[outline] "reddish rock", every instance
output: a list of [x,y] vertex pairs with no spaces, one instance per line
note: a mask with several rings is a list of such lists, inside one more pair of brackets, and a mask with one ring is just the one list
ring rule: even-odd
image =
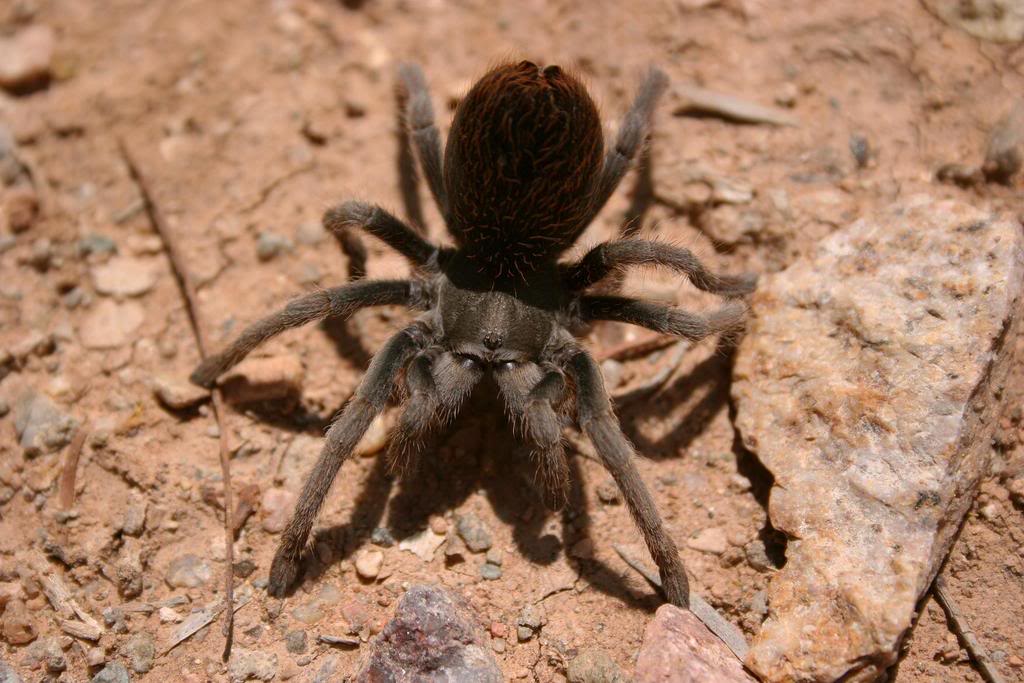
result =
[[284,355],[266,358],[253,358],[245,360],[223,377],[221,382],[226,398],[235,403],[246,403],[297,398],[301,393],[304,376],[304,369],[299,358],[293,355]]
[[474,614],[462,599],[438,587],[421,585],[410,588],[398,605],[394,618],[387,624],[379,637],[374,640],[371,653],[364,662],[356,678],[359,683],[374,683],[399,680],[415,680],[423,683],[449,681],[472,681],[480,683],[500,683],[502,675],[491,653],[488,639]]
[[637,662],[635,674],[635,683],[755,683],[756,679],[746,672],[741,663],[723,642],[703,625],[692,613],[668,604],[659,608],[654,618],[647,627]]

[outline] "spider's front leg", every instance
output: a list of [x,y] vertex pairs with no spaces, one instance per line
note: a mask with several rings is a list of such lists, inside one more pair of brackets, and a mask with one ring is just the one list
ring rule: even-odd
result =
[[551,510],[561,510],[568,500],[569,480],[569,469],[562,441],[562,425],[556,408],[564,396],[566,387],[563,373],[555,367],[542,368],[532,363],[526,363],[498,369],[494,376],[511,415],[521,426],[525,437],[532,447],[543,485],[544,504]]
[[565,369],[574,379],[577,389],[577,414],[580,427],[592,442],[598,455],[622,492],[630,512],[641,531],[652,557],[659,568],[664,593],[669,602],[680,607],[689,608],[689,586],[686,572],[674,542],[667,532],[652,497],[640,476],[633,460],[635,453],[614,415],[599,367],[596,362],[586,351],[578,350],[569,357]]
[[301,556],[318,513],[340,468],[376,416],[381,412],[394,387],[396,378],[416,352],[424,347],[429,334],[422,323],[417,323],[394,335],[374,357],[354,396],[328,430],[324,447],[316,464],[306,481],[292,517],[284,532],[271,566],[268,592],[273,596],[282,597],[297,577]]
[[406,383],[409,394],[407,405],[392,435],[388,456],[391,470],[405,473],[416,464],[419,453],[428,437],[454,418],[465,399],[483,376],[483,369],[475,360],[444,352],[438,347],[431,347],[424,350],[411,361],[406,373]]

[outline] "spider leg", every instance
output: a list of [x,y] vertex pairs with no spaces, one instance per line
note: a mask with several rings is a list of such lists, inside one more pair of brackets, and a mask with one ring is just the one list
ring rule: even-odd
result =
[[733,301],[705,315],[694,314],[680,309],[626,297],[614,296],[581,296],[579,300],[580,317],[583,321],[608,320],[623,322],[696,341],[717,333],[735,331],[741,327],[747,312],[747,306],[740,301]]
[[579,350],[567,360],[566,370],[574,380],[577,388],[577,417],[581,428],[594,445],[595,449],[603,464],[615,480],[659,570],[665,595],[672,604],[685,608],[689,607],[689,587],[686,573],[674,542],[667,532],[654,502],[633,461],[634,450],[622,431],[615,416],[597,363],[587,352]]
[[388,455],[391,471],[407,473],[413,468],[427,438],[453,419],[464,401],[483,375],[483,370],[475,361],[449,353],[442,353],[439,347],[431,347],[423,351],[412,360],[406,372],[406,383],[409,394],[408,402],[392,435]]
[[591,215],[591,220],[599,213],[619,184],[648,137],[654,109],[660,96],[668,87],[668,78],[663,72],[655,67],[651,67],[644,78],[630,107],[622,121],[614,142],[606,151],[602,170],[597,183]]
[[422,306],[422,296],[421,285],[413,281],[401,280],[376,280],[349,284],[344,286],[317,291],[292,301],[282,309],[249,325],[231,344],[217,354],[210,356],[200,363],[190,376],[191,382],[208,388],[213,386],[217,378],[239,362],[260,344],[286,330],[328,317],[347,317],[360,308],[384,305],[405,305],[418,308]]
[[425,331],[420,325],[414,324],[391,337],[373,359],[354,396],[328,430],[321,455],[306,481],[290,521],[283,534],[271,566],[268,591],[271,596],[282,597],[297,577],[301,555],[320,509],[340,468],[376,416],[381,412],[394,387],[396,377],[418,349],[425,345]]
[[383,241],[404,256],[417,268],[428,267],[438,248],[426,240],[413,228],[381,207],[360,201],[350,200],[327,210],[323,217],[323,226],[334,235],[349,260],[349,277],[354,280],[365,276],[366,250],[358,236],[352,233],[352,228],[360,228]]
[[568,498],[569,478],[569,468],[562,441],[562,424],[556,407],[564,400],[566,386],[563,373],[553,366],[541,367],[531,363],[496,369],[493,375],[513,419],[519,424],[526,439],[532,447],[543,488],[544,503],[551,511],[564,508]]
[[400,82],[394,90],[396,104],[395,113],[396,117],[395,130],[397,141],[396,166],[404,215],[412,227],[420,234],[426,234],[426,225],[423,215],[423,207],[420,199],[416,161],[407,124],[408,100],[407,88]]
[[564,276],[567,286],[573,291],[581,291],[599,282],[608,276],[629,266],[638,265],[653,265],[667,267],[687,276],[696,287],[704,291],[728,297],[738,297],[752,292],[756,284],[756,276],[747,274],[737,276],[716,274],[707,269],[690,250],[664,243],[646,240],[621,240],[605,242],[596,246],[577,262],[565,267]]
[[447,217],[448,205],[443,176],[443,154],[440,134],[435,124],[433,108],[424,73],[417,64],[401,64],[398,74],[407,96],[406,118],[408,129],[418,153],[419,160],[428,185],[443,217]]

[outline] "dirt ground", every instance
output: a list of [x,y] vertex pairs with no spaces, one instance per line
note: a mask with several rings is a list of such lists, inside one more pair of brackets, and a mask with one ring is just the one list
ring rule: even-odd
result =
[[[0,118],[32,173],[42,212],[28,230],[7,237],[0,259],[0,349],[25,350],[0,383],[0,493],[0,589],[24,603],[39,644],[52,637],[63,654],[64,672],[33,645],[0,644],[0,657],[28,680],[86,681],[107,661],[120,660],[147,680],[225,680],[220,628],[209,626],[165,654],[164,645],[183,616],[220,598],[224,571],[216,429],[208,407],[170,412],[153,397],[153,378],[183,381],[199,359],[179,292],[116,144],[123,138],[147,173],[200,284],[201,313],[220,345],[249,322],[307,290],[344,281],[344,259],[317,226],[327,205],[352,196],[401,207],[395,164],[394,72],[403,59],[424,65],[443,130],[460,93],[490,64],[509,55],[579,67],[612,127],[648,63],[658,63],[676,83],[692,83],[785,110],[799,126],[747,125],[683,113],[683,99],[671,92],[658,110],[651,151],[655,201],[644,219],[645,232],[685,244],[719,270],[774,272],[809,250],[818,238],[881,206],[921,191],[1022,213],[1021,185],[962,188],[933,180],[943,163],[980,164],[989,132],[1024,87],[1024,46],[984,43],[940,22],[916,2],[768,2],[761,0],[446,2],[439,0],[104,1],[8,0],[0,4],[0,33],[30,23],[51,26],[57,38],[52,81],[29,94],[0,97]],[[645,629],[659,599],[611,550],[616,543],[642,548],[627,511],[608,490],[609,477],[584,453],[573,459],[578,485],[564,515],[544,512],[525,450],[516,445],[496,405],[479,396],[409,481],[391,481],[380,458],[355,458],[347,464],[327,502],[304,583],[282,603],[262,591],[279,535],[266,530],[267,508],[249,518],[235,546],[239,592],[253,597],[236,615],[236,650],[276,654],[276,679],[324,680],[350,673],[407,585],[432,581],[460,590],[489,626],[497,659],[507,679],[561,681],[581,648],[600,648],[629,676]],[[740,446],[729,417],[730,351],[707,342],[692,348],[662,394],[621,408],[622,421],[644,457],[638,462],[700,592],[751,637],[764,615],[764,589],[786,546],[766,521],[770,475]],[[324,424],[354,388],[371,352],[408,316],[403,310],[379,309],[359,313],[345,326],[312,326],[276,338],[256,355],[299,357],[306,373],[300,401],[231,407],[226,417],[235,485],[296,491],[317,452]],[[1024,475],[1019,407],[1008,411],[994,447],[996,466],[954,547],[946,572],[952,594],[1006,681],[1024,681],[1024,515],[1008,484]],[[14,433],[15,405],[29,389],[50,396],[61,411],[91,426],[79,467],[74,513],[62,513],[57,492],[62,453],[25,457]],[[102,350],[81,343],[89,315],[111,297],[97,290],[96,271],[112,259],[110,243],[157,274],[150,287],[132,298],[144,314],[132,340]],[[981,681],[934,600],[927,598],[893,681]],[[484,554],[446,563],[442,549],[428,562],[381,539],[383,526],[399,541],[430,527],[442,532],[467,512],[478,516],[493,537],[501,577],[483,580]],[[32,552],[42,552],[88,613],[114,621],[97,645],[65,635],[32,570]],[[627,287],[696,307],[710,303],[674,278],[650,271],[627,281]],[[628,206],[632,175],[582,241],[586,245],[614,235]],[[668,359],[656,354],[622,363],[621,388],[653,375]],[[520,643],[515,633],[521,609],[536,601],[547,616],[540,633]],[[371,243],[370,277],[406,273],[402,259]],[[646,333],[604,325],[587,340],[597,352]],[[383,551],[383,568],[373,582],[357,577],[354,560],[369,548]],[[192,587],[167,583],[190,553],[200,565]],[[317,637],[353,631],[361,644],[323,645]],[[431,206],[425,215],[433,236],[443,238],[439,215]],[[123,589],[132,566],[141,569],[139,592]],[[1006,401],[1020,400],[1021,376]],[[127,522],[144,510],[144,529]]]

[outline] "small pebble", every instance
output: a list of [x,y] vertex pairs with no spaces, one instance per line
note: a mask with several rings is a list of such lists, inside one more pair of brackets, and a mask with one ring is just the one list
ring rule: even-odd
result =
[[491,581],[497,580],[502,577],[503,572],[501,567],[488,562],[481,565],[480,570],[480,575],[483,579]]
[[99,293],[117,297],[137,297],[149,292],[155,284],[157,279],[155,267],[152,261],[139,259],[132,257],[115,256],[105,263],[92,267],[91,272],[94,287]]
[[457,517],[456,527],[459,535],[463,540],[468,548],[475,553],[483,552],[491,548],[492,544],[491,536],[489,530],[480,518],[472,514],[464,514]]
[[208,564],[199,557],[193,554],[186,554],[172,561],[164,578],[170,587],[195,588],[205,585],[212,578],[212,572]]
[[596,492],[600,501],[606,504],[616,504],[620,503],[622,499],[620,490],[614,481],[605,481],[598,485]]
[[19,185],[7,191],[3,198],[4,211],[6,215],[8,228],[14,233],[21,233],[31,229],[39,213],[39,201],[35,191],[30,185]]
[[273,259],[282,253],[292,249],[292,242],[286,237],[269,232],[262,232],[258,235],[257,242],[257,256],[259,260],[265,262]]
[[295,504],[295,495],[287,490],[280,488],[269,488],[262,494],[260,508],[263,518],[261,523],[264,530],[270,533],[280,533],[288,523]]
[[497,548],[492,548],[487,551],[485,558],[486,562],[497,566],[501,566],[503,562],[503,554],[501,550]]
[[253,679],[264,681],[270,681],[276,676],[278,663],[276,654],[261,650],[249,650],[241,648],[234,648],[228,668],[229,676],[232,683],[240,683]]
[[386,548],[392,547],[396,541],[388,528],[384,527],[376,527],[371,534],[370,541],[374,544]]
[[567,679],[569,683],[626,683],[627,679],[606,651],[598,648],[584,648],[570,662],[567,668]]
[[123,647],[123,652],[128,659],[130,668],[136,673],[143,674],[149,672],[152,668],[156,653],[155,646],[152,636],[149,633],[141,632],[132,636]]
[[384,562],[384,555],[382,551],[374,549],[361,551],[357,556],[355,562],[356,573],[362,578],[366,580],[374,580],[379,574]]
[[44,85],[50,77],[56,40],[53,28],[39,24],[33,24],[19,30],[12,35],[0,37],[0,87],[13,92],[20,92]]
[[78,251],[81,255],[86,256],[92,254],[102,255],[105,254],[113,254],[117,252],[117,243],[112,239],[104,235],[96,234],[89,234],[78,241],[77,246]]
[[285,637],[286,648],[288,652],[295,654],[302,654],[306,652],[308,644],[307,632],[303,630],[294,630],[288,632]]
[[190,383],[169,378],[157,376],[152,381],[153,392],[157,399],[166,407],[172,410],[185,410],[209,398],[210,391]]
[[126,667],[121,662],[110,662],[91,679],[91,683],[130,683],[130,676]]
[[146,316],[145,309],[135,301],[116,302],[111,299],[103,299],[89,311],[78,330],[81,343],[87,348],[93,350],[107,350],[117,348],[133,340],[135,333],[145,320]]

